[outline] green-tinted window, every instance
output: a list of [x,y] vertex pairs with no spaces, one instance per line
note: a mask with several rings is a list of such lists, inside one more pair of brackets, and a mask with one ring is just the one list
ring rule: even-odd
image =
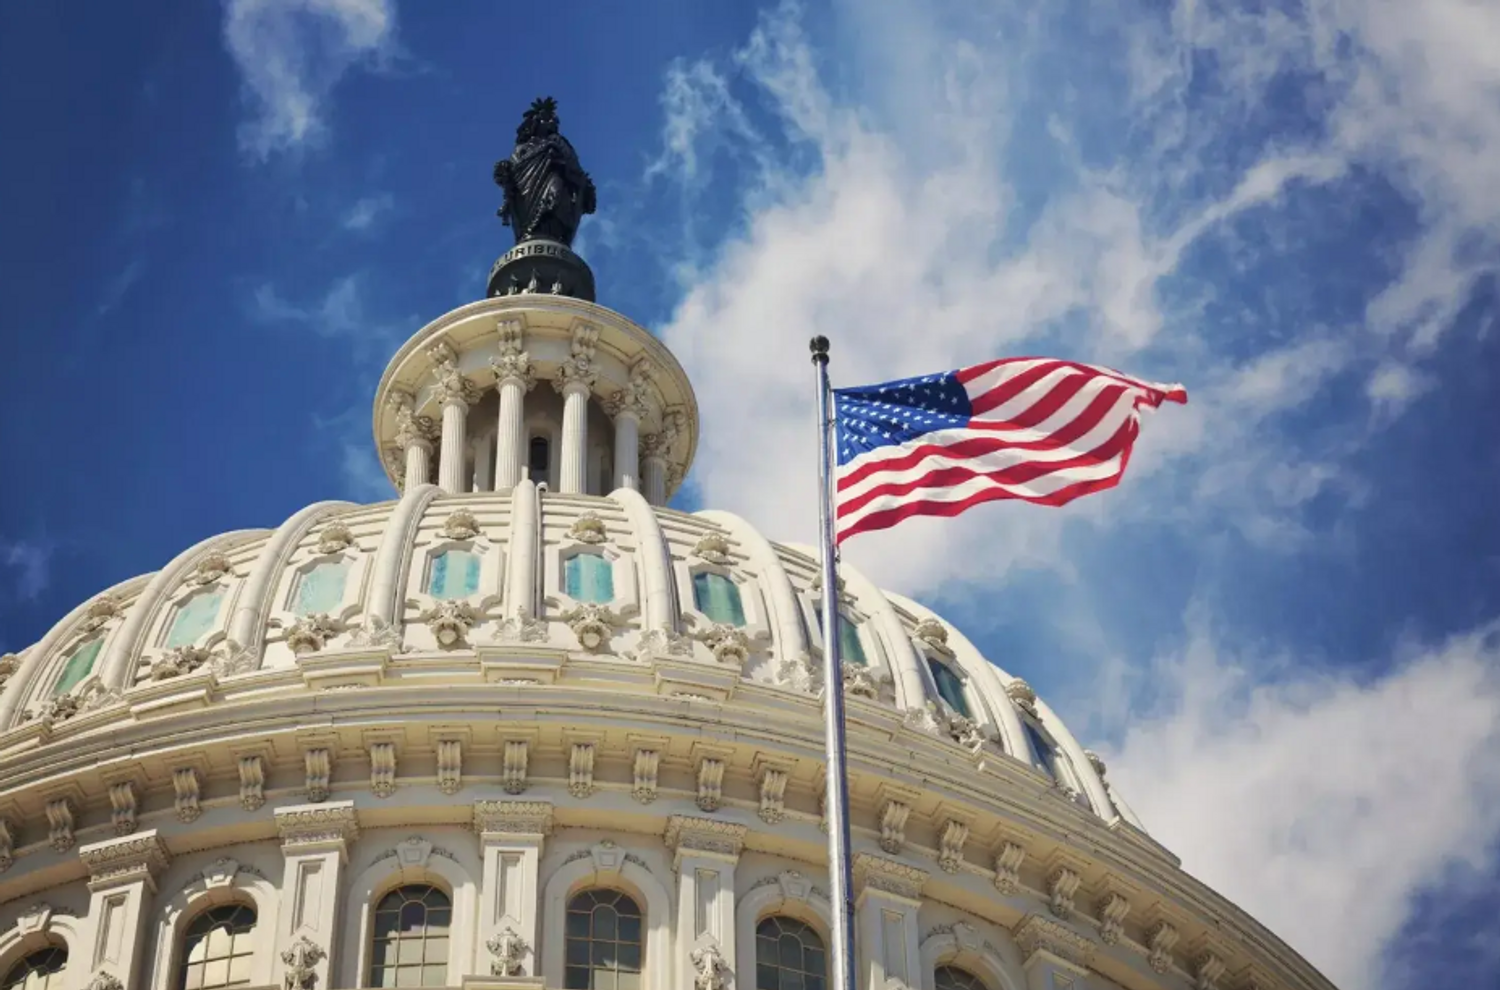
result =
[[614,596],[612,563],[601,554],[588,552],[579,552],[566,559],[564,566],[565,587],[568,595],[581,602],[605,603],[613,600]]
[[223,597],[222,589],[197,594],[180,606],[177,610],[164,645],[169,648],[192,645],[202,636],[211,630],[217,617]]
[[732,579],[719,574],[710,572],[700,572],[693,575],[693,590],[695,607],[712,621],[735,626],[744,626],[746,622],[739,588]]
[[[869,665],[858,633],[857,624],[841,612],[839,619],[839,645],[841,662],[853,663],[863,666]],[[823,617],[822,609],[818,608],[817,613],[820,629],[822,631]]]
[[96,638],[77,648],[67,661],[53,689],[53,695],[63,695],[86,678],[91,672],[101,650],[103,642],[103,638]]
[[827,983],[827,958],[823,941],[811,927],[797,919],[773,916],[760,921],[756,933],[756,965],[755,990],[825,990]]
[[481,561],[478,555],[463,550],[447,550],[433,558],[428,589],[429,594],[438,599],[451,599],[465,597],[478,593]]
[[293,598],[293,612],[300,615],[325,614],[337,611],[342,601],[346,582],[351,562],[346,560],[320,562],[299,576]]
[[564,944],[565,952],[563,986],[567,990],[640,990],[644,943],[642,914],[634,900],[619,891],[603,889],[581,891],[568,902],[565,921]]
[[945,664],[929,658],[928,664],[935,681],[939,695],[956,712],[965,717],[972,717],[966,698],[963,683],[957,674]]

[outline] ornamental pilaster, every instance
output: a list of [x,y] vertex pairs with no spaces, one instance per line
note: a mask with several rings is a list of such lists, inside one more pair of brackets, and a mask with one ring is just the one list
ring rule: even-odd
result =
[[340,916],[349,845],[358,837],[359,829],[353,801],[343,801],[275,808],[274,818],[281,840],[285,866],[281,889],[288,908],[282,915],[280,930],[275,933],[277,955],[283,962],[282,978],[293,977],[303,980],[302,986],[328,987],[330,959],[337,955],[337,923]]
[[678,928],[674,956],[677,979],[674,986],[692,987],[704,966],[715,960],[737,959],[734,911],[735,872],[747,831],[745,826],[719,820],[694,816],[671,815],[664,834],[664,841],[674,853],[674,869],[678,878],[677,905]]
[[154,829],[83,846],[78,854],[89,873],[90,903],[83,936],[90,980],[115,980],[125,987],[139,986],[140,971],[156,888],[154,879],[170,862],[171,856]]
[[919,985],[922,981],[920,970],[918,915],[922,888],[929,876],[927,872],[900,862],[862,852],[854,857],[855,921],[859,970],[865,975],[860,985],[883,988],[894,982],[904,986]]
[[522,944],[530,950],[538,945],[539,865],[546,837],[552,830],[553,808],[551,802],[515,800],[481,800],[472,805],[473,829],[479,837],[482,871],[478,941],[491,947],[507,976],[536,976],[536,958],[533,951],[515,952]]

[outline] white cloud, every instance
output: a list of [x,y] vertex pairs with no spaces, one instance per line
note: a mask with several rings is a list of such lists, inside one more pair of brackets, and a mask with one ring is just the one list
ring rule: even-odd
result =
[[392,54],[395,41],[394,0],[226,0],[223,40],[241,75],[251,118],[239,130],[240,147],[253,157],[263,161],[275,153],[295,150],[322,138],[326,128],[326,98],[350,69],[359,65],[378,65]]
[[342,226],[347,230],[359,232],[367,231],[381,218],[395,207],[393,198],[388,192],[376,195],[363,197],[355,202],[341,219]]
[[1180,652],[1160,658],[1145,677],[1158,691],[1153,712],[1133,717],[1118,748],[1103,748],[1111,778],[1154,835],[1183,859],[1183,867],[1248,911],[1304,954],[1341,988],[1390,986],[1382,951],[1406,919],[1412,897],[1426,887],[1441,885],[1450,866],[1482,871],[1493,866],[1493,838],[1500,833],[1500,765],[1492,758],[1500,738],[1500,626],[1492,625],[1424,649],[1406,649],[1391,672],[1369,682],[1298,665],[1290,658],[1238,653],[1218,640],[1201,615],[1188,619],[1189,639]]

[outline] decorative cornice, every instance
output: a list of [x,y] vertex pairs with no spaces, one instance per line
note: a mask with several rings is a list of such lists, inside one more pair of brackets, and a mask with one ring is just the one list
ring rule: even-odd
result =
[[166,867],[171,861],[171,856],[155,829],[127,836],[86,845],[79,849],[79,856],[94,883],[122,878],[134,874],[142,873],[153,876]]
[[871,889],[913,900],[920,899],[922,888],[930,874],[926,871],[892,860],[866,853],[859,853],[854,857],[853,868],[856,890]]
[[684,815],[671,815],[668,820],[664,835],[665,844],[680,856],[689,851],[738,857],[742,851],[747,830],[746,826],[718,820]]
[[1087,967],[1096,947],[1094,942],[1086,936],[1059,922],[1043,915],[1034,914],[1026,917],[1013,930],[1013,936],[1028,966],[1032,956],[1040,950],[1079,967]]
[[553,825],[553,804],[543,801],[479,800],[473,804],[473,828],[480,833],[501,833],[547,835],[551,833]]
[[330,844],[345,845],[359,837],[358,821],[352,800],[326,804],[293,806],[274,809],[274,818],[283,846],[299,846]]

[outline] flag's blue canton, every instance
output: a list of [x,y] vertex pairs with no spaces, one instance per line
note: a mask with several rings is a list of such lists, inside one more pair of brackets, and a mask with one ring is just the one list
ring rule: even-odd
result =
[[954,373],[950,372],[853,388],[839,389],[834,392],[837,427],[837,463],[843,466],[864,453],[884,446],[901,444],[933,431],[967,426],[972,410],[967,392]]

